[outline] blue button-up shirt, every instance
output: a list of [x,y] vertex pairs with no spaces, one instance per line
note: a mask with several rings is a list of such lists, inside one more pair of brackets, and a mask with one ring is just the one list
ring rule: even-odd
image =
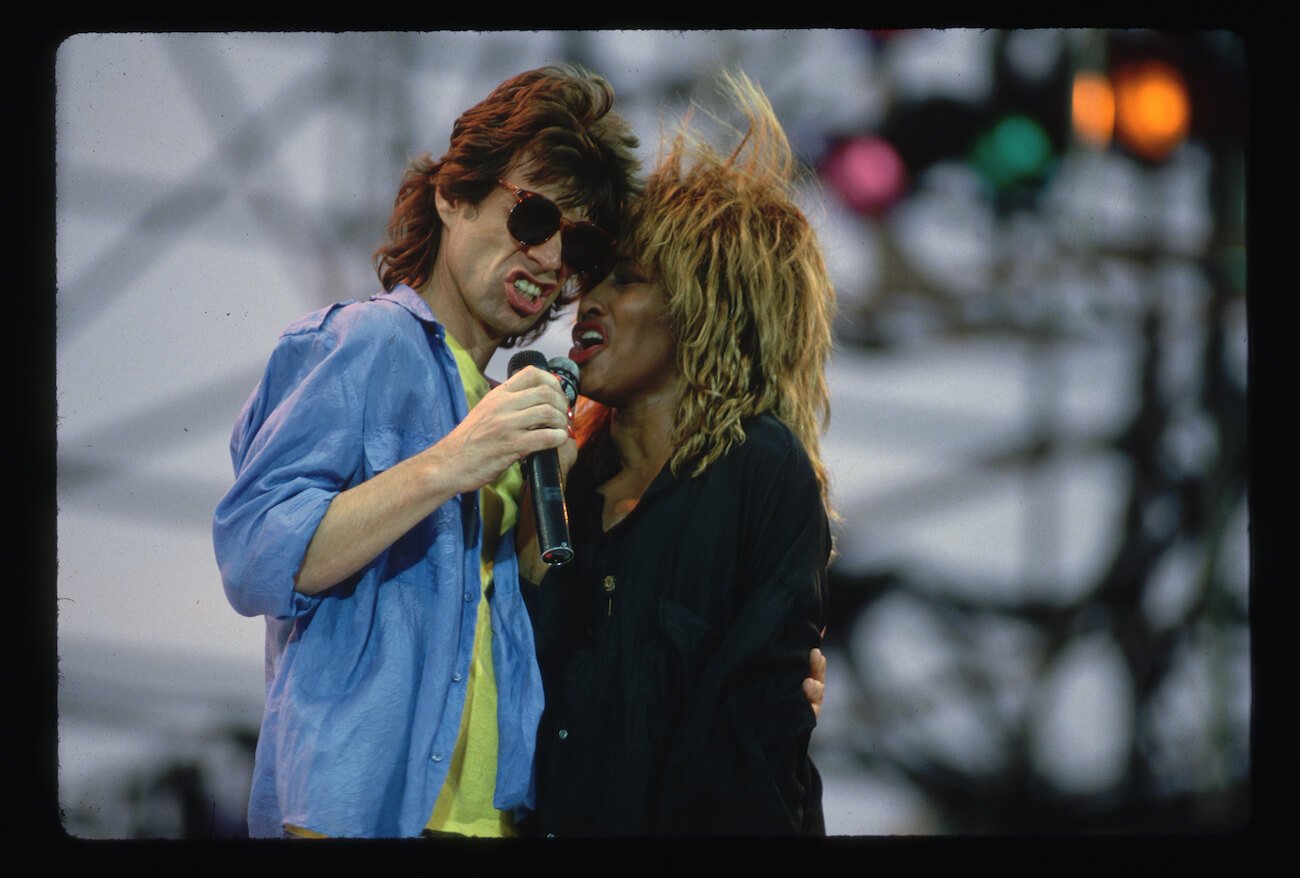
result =
[[[275,837],[286,823],[334,836],[414,836],[425,826],[444,781],[461,724],[481,585],[482,528],[476,491],[449,500],[355,575],[314,597],[294,591],[294,578],[325,510],[336,495],[443,439],[468,412],[465,393],[443,330],[415,290],[401,286],[364,301],[342,303],[309,314],[284,330],[260,383],[237,418],[230,445],[236,481],[214,514],[214,543],[227,597],[238,613],[265,616],[267,700],[256,756],[249,811],[249,834]],[[504,538],[496,551],[490,611],[498,703],[499,746],[494,805],[503,810],[532,806],[532,754],[543,701],[531,626],[520,594],[513,538]]]

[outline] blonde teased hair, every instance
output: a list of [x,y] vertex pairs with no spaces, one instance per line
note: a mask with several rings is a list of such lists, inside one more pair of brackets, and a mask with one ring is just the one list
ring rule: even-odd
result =
[[787,138],[763,90],[741,72],[722,76],[723,91],[748,122],[748,128],[731,154],[725,156],[689,131],[689,115],[672,140],[670,151],[647,181],[643,197],[634,203],[622,249],[626,258],[644,268],[665,290],[681,379],[674,415],[672,471],[697,476],[745,438],[741,422],[770,410],[804,445],[820,484],[824,504],[831,513],[826,470],[820,454],[820,435],[830,418],[825,366],[830,353],[834,292],[814,229],[794,201],[795,161]]

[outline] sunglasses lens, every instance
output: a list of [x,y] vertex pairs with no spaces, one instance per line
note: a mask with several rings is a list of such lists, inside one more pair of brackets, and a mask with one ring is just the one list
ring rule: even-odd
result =
[[562,215],[558,207],[546,197],[533,193],[521,194],[517,203],[508,216],[507,223],[508,230],[519,242],[527,246],[535,246],[549,240],[561,226]]
[[503,185],[515,191],[517,201],[507,217],[507,228],[511,235],[524,246],[537,246],[549,240],[563,227],[561,259],[570,270],[581,273],[584,286],[589,288],[600,282],[613,266],[613,245],[607,234],[597,226],[589,222],[569,223],[564,221],[560,208],[546,196],[520,189],[502,181]]
[[573,270],[586,273],[588,284],[598,283],[609,270],[609,266],[612,260],[612,247],[610,239],[602,229],[590,223],[581,223],[566,229],[563,235],[562,261]]

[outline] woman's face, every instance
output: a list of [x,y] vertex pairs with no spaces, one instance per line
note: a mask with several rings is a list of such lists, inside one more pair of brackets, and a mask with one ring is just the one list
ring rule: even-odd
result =
[[578,321],[573,330],[574,345],[569,355],[580,368],[580,393],[606,405],[622,408],[675,395],[677,377],[675,343],[667,316],[667,300],[660,282],[650,280],[638,266],[621,262],[602,283],[582,296],[578,310]]

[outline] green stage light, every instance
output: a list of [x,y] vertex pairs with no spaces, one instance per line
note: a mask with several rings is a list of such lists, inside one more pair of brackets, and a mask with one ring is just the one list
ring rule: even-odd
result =
[[976,143],[973,160],[978,170],[992,183],[999,188],[1038,176],[1048,164],[1052,153],[1051,143],[1041,126],[1028,117],[1016,115],[1004,118]]

